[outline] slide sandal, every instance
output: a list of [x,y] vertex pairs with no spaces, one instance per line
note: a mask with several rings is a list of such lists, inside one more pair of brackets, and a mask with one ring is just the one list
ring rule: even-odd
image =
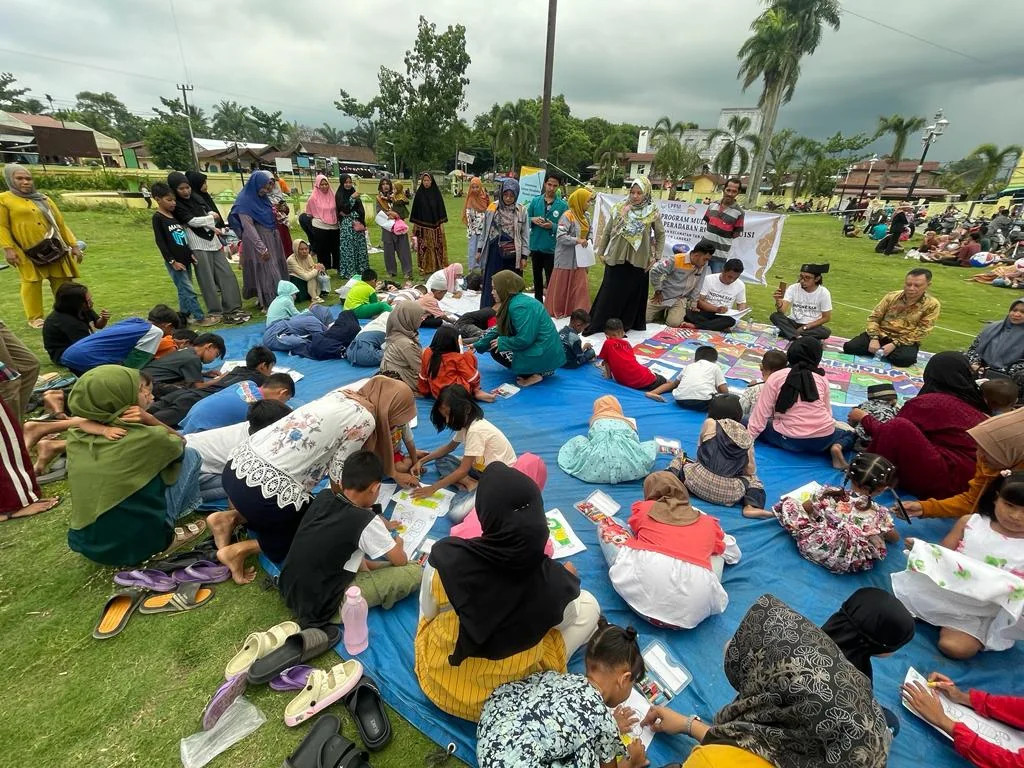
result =
[[346,705],[356,725],[364,746],[371,751],[379,751],[392,739],[392,728],[381,698],[379,688],[371,677],[364,676],[346,698]]
[[326,652],[341,641],[341,628],[337,625],[328,625],[324,628],[307,628],[286,638],[280,647],[252,663],[248,671],[248,680],[250,684],[263,684],[268,683],[286,669],[308,661]]
[[353,742],[339,734],[340,720],[332,714],[324,714],[317,719],[293,753],[284,760],[284,768],[368,768],[367,754],[357,749]]
[[232,658],[225,667],[225,680],[230,679],[238,675],[247,673],[254,662],[264,657],[281,646],[289,636],[296,634],[301,631],[299,625],[292,621],[285,621],[265,631],[250,633],[246,638],[241,649]]
[[127,587],[135,587],[155,592],[166,592],[175,591],[178,583],[161,571],[150,569],[138,569],[129,571],[122,571],[115,574],[113,580],[115,584]]
[[178,552],[146,564],[147,569],[159,570],[169,574],[176,570],[182,569],[200,562],[207,561],[212,562],[216,561],[216,554],[217,548],[211,539],[202,543],[194,549]]
[[179,583],[187,583],[192,582],[213,584],[227,581],[231,576],[229,567],[208,560],[201,560],[189,566],[172,572],[172,581]]
[[177,613],[188,611],[206,604],[214,596],[214,591],[194,582],[179,585],[176,591],[169,593],[150,596],[144,600],[138,610],[140,614]]
[[287,726],[295,726],[307,720],[325,708],[340,700],[355,687],[362,676],[363,666],[358,660],[350,659],[335,665],[328,671],[314,669],[310,674],[305,687],[286,707],[284,713],[284,721]]
[[127,588],[117,592],[106,601],[100,617],[92,632],[93,637],[100,640],[108,639],[118,634],[123,630],[131,616],[139,606],[146,591],[136,588]]
[[206,532],[206,524],[205,520],[198,520],[182,526],[178,526],[174,528],[174,537],[172,541],[164,551],[159,554],[165,556],[196,540]]
[[296,665],[285,670],[280,674],[269,682],[269,686],[272,690],[279,691],[295,691],[303,689],[306,685],[310,674],[314,669],[307,665]]
[[247,684],[245,674],[239,674],[222,684],[211,699],[204,711],[202,717],[202,729],[206,731],[213,728],[230,705],[245,692]]

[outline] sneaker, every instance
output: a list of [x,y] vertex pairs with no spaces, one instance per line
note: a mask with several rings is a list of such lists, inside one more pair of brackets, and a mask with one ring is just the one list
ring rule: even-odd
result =
[[221,317],[217,315],[208,315],[201,320],[195,324],[200,327],[209,327],[221,323]]

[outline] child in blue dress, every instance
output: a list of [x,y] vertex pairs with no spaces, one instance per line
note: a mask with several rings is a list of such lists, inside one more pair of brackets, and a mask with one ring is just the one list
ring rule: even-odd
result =
[[595,400],[588,436],[574,436],[559,449],[558,466],[565,472],[586,482],[615,484],[645,477],[654,465],[657,451],[654,441],[640,442],[635,420],[625,416],[619,402],[614,396],[606,395]]

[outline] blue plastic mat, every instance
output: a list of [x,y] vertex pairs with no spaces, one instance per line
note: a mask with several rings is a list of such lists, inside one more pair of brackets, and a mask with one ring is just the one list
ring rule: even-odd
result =
[[[735,695],[722,670],[722,651],[748,607],[761,593],[772,592],[811,620],[822,624],[850,593],[864,585],[890,588],[888,576],[906,565],[899,545],[890,548],[888,559],[866,574],[837,576],[800,558],[791,537],[775,522],[743,519],[739,507],[723,508],[694,499],[696,505],[719,518],[724,529],[736,537],[743,553],[739,564],[726,567],[723,582],[731,600],[727,611],[690,631],[670,631],[654,628],[631,612],[611,588],[593,525],[572,506],[597,487],[601,487],[626,508],[641,496],[641,482],[615,486],[592,486],[564,474],[557,466],[557,450],[571,435],[585,434],[593,400],[604,393],[617,395],[627,415],[637,418],[641,440],[657,435],[677,437],[692,454],[702,417],[668,403],[660,404],[604,379],[593,365],[575,371],[560,370],[555,376],[508,399],[484,405],[486,416],[504,431],[518,452],[538,453],[548,464],[548,480],[544,495],[547,508],[559,507],[588,549],[572,558],[585,588],[595,595],[609,621],[636,626],[642,644],[659,637],[693,674],[694,680],[671,704],[679,712],[698,714],[707,721]],[[948,660],[936,650],[937,629],[919,623],[916,640],[891,657],[874,661],[877,700],[900,715],[903,730],[894,741],[889,765],[898,768],[918,766],[924,754],[934,768],[965,765],[947,739],[901,707],[898,689],[910,664],[923,673],[941,669],[961,685],[1006,693],[1024,691],[1024,654],[1019,648],[1001,653],[984,653],[967,663]],[[417,602],[412,596],[391,610],[370,611],[370,647],[358,657],[380,685],[385,700],[421,731],[440,745],[455,742],[458,757],[475,766],[475,725],[443,714],[424,697],[413,673],[413,642],[418,616]],[[781,494],[810,481],[837,482],[841,474],[831,468],[828,457],[792,454],[758,443],[758,468],[771,505]],[[279,355],[279,364],[297,369],[306,376],[297,385],[297,401],[306,402],[332,389],[373,373],[341,361],[319,362]],[[649,749],[652,766],[683,760],[693,743],[685,738],[657,736]],[[242,357],[249,345],[260,343],[262,327],[252,326],[222,331],[232,360]],[[432,400],[419,399],[419,425],[414,434],[418,448],[430,450],[449,438],[433,432],[428,416]],[[910,526],[897,521],[900,532],[936,542],[950,529],[951,521],[916,521]],[[512,378],[487,356],[479,357],[484,386],[490,389]],[[444,536],[451,525],[440,518],[430,535]],[[575,672],[583,671],[580,653],[569,666]],[[660,457],[656,468],[666,466],[669,457]],[[433,331],[421,333],[425,344]]]

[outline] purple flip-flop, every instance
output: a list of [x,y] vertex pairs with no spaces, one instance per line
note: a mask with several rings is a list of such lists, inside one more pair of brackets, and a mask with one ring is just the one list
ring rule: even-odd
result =
[[177,584],[184,583],[199,583],[212,584],[226,581],[231,577],[230,569],[226,566],[207,560],[202,560],[185,568],[174,571],[171,576],[173,581]]
[[178,582],[163,572],[152,569],[138,569],[129,571],[122,571],[115,574],[113,578],[114,583],[123,586],[140,588],[155,592],[167,592],[174,591],[177,587]]
[[246,674],[242,673],[223,683],[214,694],[204,711],[202,717],[202,730],[209,730],[213,728],[230,705],[245,692],[247,684]]
[[285,669],[276,677],[269,682],[270,688],[276,691],[291,691],[303,689],[306,685],[309,675],[313,671],[313,667],[306,665],[297,665]]

